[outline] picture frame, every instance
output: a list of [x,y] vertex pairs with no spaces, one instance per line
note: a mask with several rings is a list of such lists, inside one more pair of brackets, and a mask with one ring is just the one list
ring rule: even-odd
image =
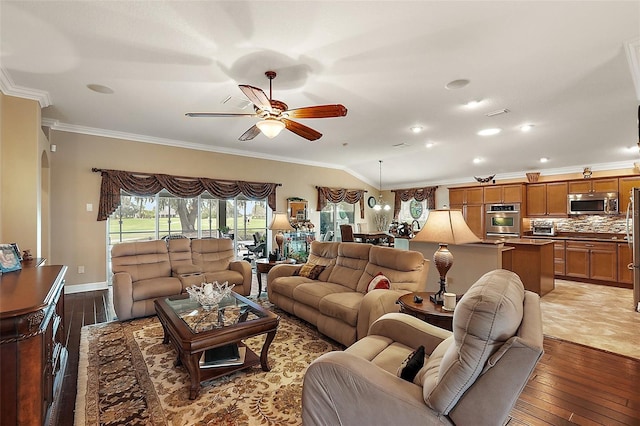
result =
[[22,268],[21,263],[17,254],[16,255],[15,247],[11,244],[0,244],[0,271],[3,273],[11,272],[19,270]]
[[13,247],[19,260],[21,261],[23,260],[22,256],[21,252],[22,253],[17,244],[18,243],[12,242],[14,243],[10,243]]

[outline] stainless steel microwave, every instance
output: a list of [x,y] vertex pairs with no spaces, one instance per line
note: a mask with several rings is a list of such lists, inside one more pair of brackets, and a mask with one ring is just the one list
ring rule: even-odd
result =
[[593,214],[607,215],[612,214],[618,214],[618,192],[612,192],[602,193],[596,192],[592,192],[590,193],[577,193],[568,195],[568,214],[580,215]]

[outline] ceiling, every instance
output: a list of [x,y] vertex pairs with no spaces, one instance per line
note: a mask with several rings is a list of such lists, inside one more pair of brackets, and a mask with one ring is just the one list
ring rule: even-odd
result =
[[[640,159],[637,149],[637,116],[640,76],[640,1],[447,1],[228,1],[0,1],[0,87],[5,94],[40,100],[44,124],[56,129],[343,169],[377,187],[379,182],[379,160],[383,160],[382,187],[388,189],[434,184],[460,183],[495,174],[495,179],[523,177],[526,171],[542,171],[542,175],[627,165]],[[237,84],[248,84],[268,90],[267,70],[274,70],[273,97],[294,108],[312,105],[340,103],[349,108],[346,118],[297,120],[323,133],[323,137],[312,143],[286,130],[273,140],[262,135],[243,143],[237,138],[256,122],[256,118],[188,118],[186,112],[253,112],[237,107],[245,99]],[[450,91],[444,85],[456,79],[469,79],[468,86]],[[503,131],[495,136],[478,136],[479,129],[498,127]],[[114,93],[106,94],[88,90],[91,83],[109,87]],[[463,106],[470,100],[482,101],[475,109]],[[528,133],[518,130],[522,124],[534,125]],[[489,117],[485,114],[503,109],[510,112]],[[412,133],[411,126],[421,126],[421,133]]]

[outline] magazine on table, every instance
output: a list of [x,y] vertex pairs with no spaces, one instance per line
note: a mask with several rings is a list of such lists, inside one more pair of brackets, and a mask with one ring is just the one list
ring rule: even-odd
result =
[[199,364],[200,368],[209,368],[231,366],[242,365],[244,362],[246,352],[246,348],[235,343],[211,349],[204,351],[200,359]]

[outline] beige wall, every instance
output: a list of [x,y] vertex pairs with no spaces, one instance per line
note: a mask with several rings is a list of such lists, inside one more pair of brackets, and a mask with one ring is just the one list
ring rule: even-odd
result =
[[40,127],[41,117],[39,103],[36,101],[8,96],[0,94],[2,107],[0,115],[1,126],[0,133],[0,243],[16,242],[22,250],[31,249],[33,255],[42,256],[41,188],[42,178],[41,160],[43,152],[47,152],[48,144]]
[[[288,197],[299,197],[309,200],[310,220],[318,227],[317,196],[316,185],[345,188],[362,188],[370,191],[365,195],[377,195],[377,191],[344,171],[289,163],[179,148],[57,131],[51,131],[49,135],[51,144],[56,144],[56,153],[50,153],[51,183],[51,263],[68,265],[69,269],[66,278],[67,285],[100,283],[106,281],[106,222],[96,221],[101,178],[100,174],[91,172],[92,168],[112,169],[225,179],[241,179],[251,181],[282,183],[277,192],[277,211],[286,211]],[[76,273],[80,264],[85,267],[85,274]],[[93,212],[86,211],[86,204],[93,204]],[[387,192],[386,197],[392,203],[391,194]],[[372,210],[366,207],[366,215],[371,214]]]

